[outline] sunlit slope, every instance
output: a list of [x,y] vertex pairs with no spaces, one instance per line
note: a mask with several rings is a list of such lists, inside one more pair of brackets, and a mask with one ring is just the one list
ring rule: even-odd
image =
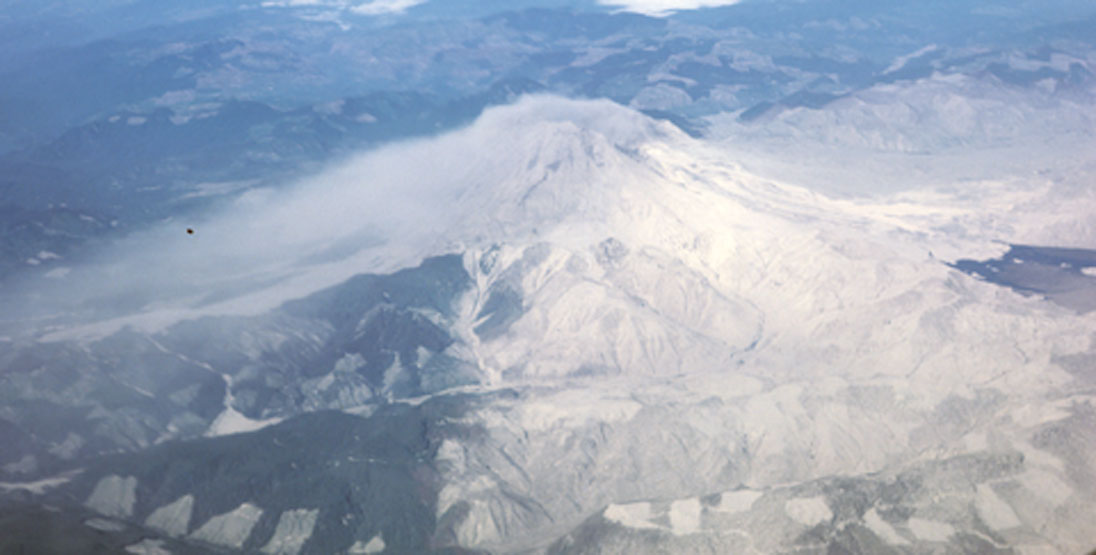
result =
[[[997,214],[979,212],[968,203],[839,202],[749,175],[727,161],[734,153],[712,152],[666,129],[640,137],[563,121],[523,136],[515,150],[531,149],[530,174],[503,174],[517,202],[498,200],[495,190],[470,188],[461,198],[489,208],[451,227],[464,245],[490,243],[465,256],[477,283],[473,306],[462,308],[475,337],[466,341],[492,385],[536,383],[548,389],[481,413],[476,421],[491,432],[485,442],[443,447],[441,457],[456,479],[439,498],[439,514],[468,514],[455,528],[462,545],[508,549],[556,534],[577,516],[613,500],[666,500],[747,486],[760,488],[852,473],[903,472],[912,461],[957,460],[908,471],[933,477],[952,465],[965,467],[959,480],[980,493],[956,501],[980,516],[956,517],[926,498],[935,486],[918,485],[900,503],[922,517],[897,518],[893,543],[967,541],[1004,545],[1026,541],[1068,547],[1083,545],[1084,529],[1053,517],[1057,510],[1092,512],[1088,496],[1065,489],[1050,502],[1015,520],[985,514],[996,501],[992,488],[1007,490],[1016,504],[1043,479],[1064,484],[1070,472],[1083,472],[1072,442],[1092,448],[1081,430],[1059,422],[1086,417],[1065,408],[1086,400],[1060,361],[1090,348],[1092,318],[958,275],[936,258],[997,249],[979,225]],[[830,524],[833,513],[823,509],[787,514],[786,534]],[[716,517],[677,527],[671,510],[669,524],[642,526],[687,535]],[[1053,425],[1075,440],[1049,440],[1035,434]],[[504,229],[483,239],[463,230],[487,228],[484,219]],[[876,518],[862,508],[842,508],[846,519]],[[850,503],[839,496],[821,496],[807,506]],[[763,551],[779,549],[783,540],[756,538]],[[971,533],[990,519],[1000,535]],[[1030,539],[1023,530],[1053,528],[1043,539]]]
[[[59,327],[7,343],[6,361],[22,370],[4,375],[5,406],[28,439],[10,463],[61,472],[86,456],[121,449],[134,454],[124,464],[95,466],[60,490],[124,520],[159,523],[169,504],[191,494],[203,509],[168,535],[244,549],[271,545],[282,518],[308,529],[301,552],[322,552],[370,543],[378,528],[355,523],[342,499],[303,498],[299,507],[278,497],[280,475],[292,476],[288,459],[273,457],[260,482],[237,488],[223,474],[188,489],[177,477],[213,446],[241,457],[226,438],[197,439],[240,432],[254,442],[326,421],[330,414],[302,422],[301,414],[338,408],[383,426],[376,405],[406,405],[399,424],[424,435],[412,457],[424,470],[400,479],[416,492],[416,528],[397,541],[408,549],[455,547],[501,551],[545,549],[627,552],[649,549],[777,552],[836,546],[862,552],[964,545],[975,551],[1013,545],[1080,551],[1096,512],[1089,431],[1093,317],[959,274],[943,261],[1001,253],[989,223],[1001,213],[939,196],[838,200],[741,170],[735,151],[706,145],[665,124],[609,102],[531,97],[488,112],[464,130],[363,155],[285,194],[258,196],[210,218],[199,231],[226,240],[198,244],[185,237],[152,244],[139,237],[101,266],[125,269],[147,264],[150,250],[163,265],[150,283],[136,274],[125,284],[156,299],[104,321]],[[62,414],[75,440],[35,416],[45,407],[78,407]],[[365,458],[400,461],[385,444],[360,447]],[[375,514],[386,500],[355,492],[349,499]],[[312,464],[302,474],[330,489],[324,465]],[[186,439],[166,461],[156,442]],[[105,282],[86,289],[108,299],[119,285]],[[75,270],[65,280],[93,279],[103,270]],[[120,352],[144,354],[149,363],[118,357]],[[369,423],[339,419],[348,431]]]

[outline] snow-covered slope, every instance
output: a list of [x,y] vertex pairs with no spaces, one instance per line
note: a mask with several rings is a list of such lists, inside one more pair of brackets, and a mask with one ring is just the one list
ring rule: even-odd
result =
[[[202,247],[216,264],[242,255],[232,267],[260,286],[198,302],[184,293],[121,323],[156,320],[143,331],[189,367],[204,368],[222,390],[207,411],[209,436],[244,430],[261,419],[287,419],[255,434],[280,430],[302,412],[392,401],[418,406],[433,399],[483,398],[443,418],[445,432],[423,432],[434,443],[428,463],[437,474],[433,545],[504,551],[531,549],[631,551],[657,547],[674,551],[755,549],[764,552],[847,544],[854,531],[868,545],[1020,545],[1079,551],[1096,516],[1096,476],[1086,461],[1096,448],[1084,425],[1091,420],[1092,316],[966,276],[944,262],[1001,254],[999,217],[1021,215],[1006,198],[985,206],[986,191],[922,192],[871,199],[837,199],[753,174],[737,164],[738,150],[697,142],[670,126],[608,102],[530,97],[490,111],[468,128],[428,141],[396,145],[351,161],[288,194],[264,199],[202,227],[204,234],[230,234],[240,242]],[[249,535],[283,528],[248,494],[219,500],[211,518],[189,524],[190,537],[230,545],[281,545],[287,541]],[[52,331],[49,344],[78,338],[93,353],[120,323]],[[318,530],[344,529],[347,546],[370,543],[377,530],[359,538],[341,514],[325,509],[308,517]],[[150,511],[193,492],[163,490],[155,508],[139,496],[157,488],[143,482],[136,490],[134,519],[161,522]],[[1076,212],[1046,210],[1011,225],[1016,230],[1075,225]],[[457,259],[416,268],[424,259],[446,253]],[[354,274],[401,271],[406,273],[345,281]]]
[[[1071,415],[1070,406],[1089,402],[1071,391],[1074,379],[1056,360],[1089,350],[1096,324],[1091,318],[965,277],[942,264],[940,258],[996,250],[984,228],[962,225],[988,217],[971,204],[837,201],[752,176],[725,159],[734,153],[710,151],[665,128],[638,141],[618,131],[564,121],[538,124],[553,131],[524,134],[518,150],[530,161],[529,173],[505,174],[514,196],[479,201],[477,189],[465,194],[502,228],[495,235],[473,215],[446,233],[470,248],[467,266],[478,275],[474,301],[463,309],[474,329],[467,344],[495,385],[539,384],[512,406],[494,406],[473,420],[489,432],[485,441],[446,445],[439,451],[451,481],[439,498],[438,515],[463,514],[454,530],[461,545],[502,549],[536,546],[608,503],[678,499],[746,486],[762,489],[829,477],[899,471],[918,461],[997,451],[1024,453],[1036,431]],[[1048,535],[1051,544],[1067,550],[1082,543],[1083,532],[1064,524]],[[1059,499],[1088,515],[1095,509],[1083,489]],[[819,510],[792,520],[788,533],[813,527]],[[490,306],[493,297],[511,305],[503,324],[486,325],[501,309]],[[1055,480],[1067,481],[1064,460],[1049,454]],[[1049,512],[1027,520],[1031,531],[1046,524]],[[990,446],[976,442],[984,434],[1001,439]],[[577,176],[574,150],[586,153]],[[535,110],[537,99],[513,110]],[[971,484],[991,479],[974,472]],[[962,531],[972,524],[951,522]]]

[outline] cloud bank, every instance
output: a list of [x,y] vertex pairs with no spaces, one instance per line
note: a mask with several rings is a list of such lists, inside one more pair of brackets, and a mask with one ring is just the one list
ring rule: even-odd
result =
[[[170,221],[132,236],[90,257],[92,261],[53,279],[27,284],[28,294],[21,294],[39,314],[50,313],[87,322],[157,312],[169,320],[212,314],[257,314],[362,273],[384,273],[416,264],[426,256],[458,251],[479,234],[500,234],[499,221],[517,221],[519,225],[537,225],[522,216],[525,189],[546,170],[539,167],[563,155],[575,165],[576,182],[590,171],[584,161],[589,136],[626,149],[673,128],[606,100],[582,101],[535,95],[521,98],[516,104],[489,109],[470,126],[438,136],[393,144],[350,158],[313,177],[281,190],[257,189],[200,218]],[[553,204],[542,213],[555,218],[562,210]],[[580,195],[567,193],[558,200],[567,202]]]
[[329,8],[340,10],[344,9],[356,14],[370,16],[376,16],[402,13],[412,7],[425,3],[428,0],[372,0],[362,3],[356,3],[351,0],[264,0],[261,5],[266,8],[289,7],[306,7]]
[[424,3],[427,0],[373,0],[350,8],[351,12],[362,15],[373,15],[396,14],[401,13],[414,6]]
[[736,4],[740,0],[599,0],[599,4],[618,8],[624,11],[634,12],[656,17],[664,17],[678,11],[724,6]]

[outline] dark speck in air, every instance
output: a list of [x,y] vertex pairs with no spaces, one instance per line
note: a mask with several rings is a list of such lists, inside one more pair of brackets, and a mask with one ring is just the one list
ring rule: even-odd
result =
[[187,234],[194,234],[194,230],[191,228],[187,228],[186,231]]

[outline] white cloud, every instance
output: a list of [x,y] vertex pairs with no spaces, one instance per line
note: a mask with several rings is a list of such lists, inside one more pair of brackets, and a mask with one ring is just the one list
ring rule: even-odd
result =
[[346,6],[347,2],[344,0],[267,0],[261,3],[263,7],[302,7],[317,6],[341,8]]
[[669,15],[677,11],[730,5],[738,3],[739,0],[598,0],[601,4],[620,8],[621,10],[634,12],[656,17],[661,17]]
[[352,12],[363,15],[378,15],[400,13],[414,6],[424,3],[427,0],[371,0],[371,1],[358,5],[350,9]]
[[[133,235],[88,257],[90,261],[50,280],[34,279],[23,298],[32,314],[92,312],[94,319],[143,313],[140,321],[116,321],[155,329],[181,318],[204,314],[256,314],[363,272],[387,272],[418,263],[425,256],[454,251],[447,244],[469,238],[465,230],[523,219],[515,195],[520,198],[530,162],[545,148],[569,154],[575,134],[582,137],[585,129],[595,129],[626,146],[642,139],[649,126],[663,128],[645,117],[608,101],[578,101],[534,95],[509,106],[488,109],[473,125],[438,136],[395,143],[353,157],[295,185],[280,189],[253,189],[221,207],[183,221],[172,220]],[[515,207],[505,214],[491,213],[473,221],[468,206],[498,204]],[[499,184],[499,188],[483,188],[482,183]]]
[[262,2],[262,7],[310,7],[331,8],[339,10],[346,9],[356,14],[372,16],[401,13],[412,7],[426,2],[426,0],[371,0],[364,2],[356,2],[352,0],[266,0]]

